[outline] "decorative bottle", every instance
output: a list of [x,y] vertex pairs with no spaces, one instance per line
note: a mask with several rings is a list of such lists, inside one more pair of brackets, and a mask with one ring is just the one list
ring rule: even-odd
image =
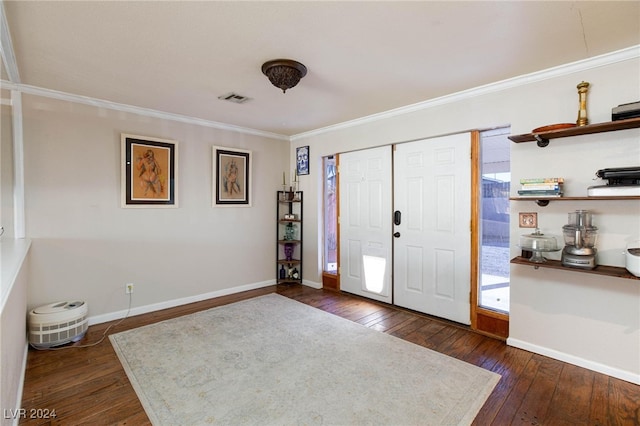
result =
[[281,279],[285,279],[287,274],[287,270],[286,272],[284,265],[281,265],[281,268],[279,272],[279,278]]

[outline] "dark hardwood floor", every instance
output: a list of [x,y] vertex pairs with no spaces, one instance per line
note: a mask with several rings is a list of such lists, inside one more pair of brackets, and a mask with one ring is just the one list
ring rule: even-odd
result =
[[[640,386],[522,350],[507,346],[504,342],[475,333],[463,326],[347,294],[293,285],[289,286],[273,286],[128,318],[108,333],[114,333],[260,295],[274,292],[375,329],[462,360],[502,375],[501,379],[474,421],[475,425],[640,425]],[[51,419],[21,419],[20,424],[59,424],[64,425],[97,424],[142,425],[150,423],[109,341],[105,339],[102,343],[94,347],[52,351],[29,350],[22,405],[27,417],[31,414],[46,414],[47,410],[55,410],[56,417]],[[98,341],[111,322],[90,327],[84,339],[76,345]]]

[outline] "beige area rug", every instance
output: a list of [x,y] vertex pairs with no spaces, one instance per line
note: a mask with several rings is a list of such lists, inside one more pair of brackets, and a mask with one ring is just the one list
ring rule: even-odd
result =
[[500,378],[497,374],[380,332],[276,294],[270,294],[112,335],[110,339],[133,386],[154,425],[322,425],[454,425],[471,423]]

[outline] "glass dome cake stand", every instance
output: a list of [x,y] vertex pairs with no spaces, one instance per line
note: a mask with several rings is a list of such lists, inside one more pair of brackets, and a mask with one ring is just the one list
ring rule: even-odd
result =
[[535,232],[531,234],[521,236],[519,247],[523,250],[529,251],[533,253],[527,261],[534,263],[545,263],[547,260],[542,253],[555,252],[562,250],[558,245],[557,238],[551,235],[546,235],[540,232],[540,230],[536,228]]

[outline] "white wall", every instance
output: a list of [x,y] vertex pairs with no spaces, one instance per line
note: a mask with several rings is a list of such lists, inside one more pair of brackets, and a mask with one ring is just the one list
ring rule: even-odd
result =
[[[159,308],[179,301],[187,301],[275,283],[275,192],[280,188],[283,170],[288,170],[289,142],[229,131],[176,122],[28,95],[23,97],[27,236],[32,239],[28,303],[30,307],[58,300],[78,299],[87,301],[92,321],[109,319],[110,314],[118,312],[120,316],[128,306],[123,284],[134,282],[133,307]],[[178,140],[178,209],[124,209],[120,207],[120,133]],[[212,208],[212,149],[215,145],[253,150],[253,199],[251,208]]]
[[[408,112],[346,125],[294,137],[290,153],[292,160],[297,146],[310,145],[311,175],[301,177],[301,187],[305,191],[305,227],[320,229],[321,157],[331,154],[475,129],[484,129],[510,124],[513,134],[525,133],[541,125],[576,121],[578,108],[577,84],[584,80],[591,83],[588,99],[588,115],[591,123],[610,121],[611,107],[640,99],[640,64],[637,53],[632,58],[606,64],[601,60],[571,66],[495,86],[501,90],[486,89],[454,96]],[[581,273],[528,268],[514,264],[511,270],[510,343],[635,382],[640,384],[640,286],[638,281],[591,276]],[[566,196],[586,195],[586,187],[593,184],[594,173],[601,168],[640,165],[640,129],[550,141],[550,146],[541,150],[533,143],[511,145],[512,178],[515,183],[522,177],[566,176]],[[518,255],[517,236],[524,232],[517,225],[519,211],[539,211],[538,219],[543,231],[560,235],[568,213],[576,209],[593,209],[599,232],[600,263],[623,267],[625,242],[640,237],[640,201],[556,202],[540,209],[534,202],[511,202],[512,257]],[[320,242],[306,238],[304,260],[306,265],[319,264],[314,276],[309,266],[305,268],[306,279],[320,281]],[[513,185],[512,194],[516,193],[518,185]]]

